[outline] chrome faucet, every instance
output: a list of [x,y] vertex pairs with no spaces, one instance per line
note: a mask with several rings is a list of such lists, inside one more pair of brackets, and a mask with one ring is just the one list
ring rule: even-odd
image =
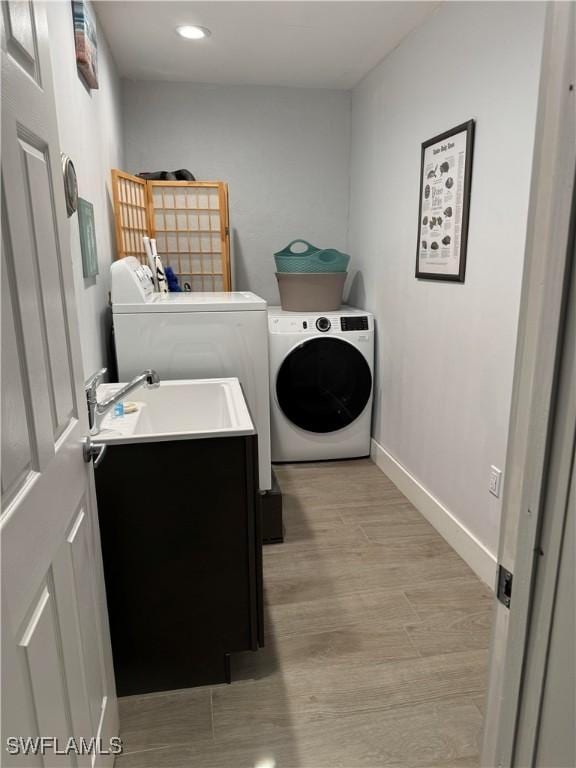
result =
[[160,379],[155,370],[148,369],[143,372],[103,401],[99,402],[97,398],[97,388],[107,371],[106,367],[102,369],[89,378],[85,385],[85,389],[87,401],[89,416],[90,435],[97,435],[100,431],[101,423],[104,416],[113,406],[124,398],[132,391],[140,386],[144,386],[148,388],[154,388],[160,386]]

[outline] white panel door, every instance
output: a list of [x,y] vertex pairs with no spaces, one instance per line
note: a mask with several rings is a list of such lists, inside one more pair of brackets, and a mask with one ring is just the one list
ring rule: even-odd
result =
[[[83,461],[82,441],[88,432],[81,360],[50,61],[46,9],[42,4],[16,0],[2,3],[2,127],[1,166],[2,260],[2,513],[0,519],[2,567],[2,766],[111,766],[114,756],[60,754],[45,742],[45,754],[11,754],[6,749],[7,737],[53,737],[60,751],[67,751],[69,738],[101,739],[104,749],[119,728],[107,620],[92,466]],[[28,749],[37,751],[38,742],[28,742]]]

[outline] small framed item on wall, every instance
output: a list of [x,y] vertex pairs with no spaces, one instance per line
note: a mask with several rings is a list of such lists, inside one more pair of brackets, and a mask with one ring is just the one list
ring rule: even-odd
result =
[[61,157],[64,183],[65,197],[68,218],[77,210],[78,200],[78,188],[76,174],[73,162],[68,155],[61,153]]
[[463,282],[465,277],[475,121],[471,120],[422,143],[417,255],[416,260],[416,278]]
[[98,89],[98,52],[96,27],[91,10],[85,0],[72,0],[72,5],[76,55],[77,69],[85,84],[91,89]]
[[78,212],[81,252],[82,258],[83,276],[86,278],[97,276],[99,271],[98,264],[93,204],[81,198],[78,198]]

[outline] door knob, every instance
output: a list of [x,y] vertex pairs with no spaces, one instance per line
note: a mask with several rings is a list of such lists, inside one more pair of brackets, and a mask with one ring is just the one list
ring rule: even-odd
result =
[[101,463],[106,453],[107,447],[106,443],[95,443],[88,435],[83,442],[83,456],[86,463],[93,461],[94,468],[97,468]]

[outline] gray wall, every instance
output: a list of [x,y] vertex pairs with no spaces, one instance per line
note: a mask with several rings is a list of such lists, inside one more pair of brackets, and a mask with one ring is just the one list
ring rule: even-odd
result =
[[344,249],[346,245],[349,183],[350,115],[350,94],[344,91],[250,86],[227,86],[175,83],[123,81],[126,169],[132,171],[189,168],[198,179],[228,181],[230,189],[230,205],[236,290],[253,290],[271,303],[279,303],[272,254],[297,237],[303,237],[320,246]]
[[[541,3],[445,3],[355,88],[352,94],[328,90],[125,81],[122,90],[122,115],[116,74],[104,37],[100,35],[101,90],[87,94],[76,77],[68,3],[50,4],[51,35],[55,41],[55,75],[62,146],[76,161],[81,194],[95,203],[102,273],[94,282],[82,280],[76,218],[71,223],[85,367],[91,371],[103,361],[108,268],[113,247],[107,179],[111,166],[129,170],[189,168],[200,178],[229,181],[237,289],[251,289],[277,303],[272,253],[299,235],[318,245],[348,250],[353,256],[350,301],[377,313],[378,370],[374,430],[375,439],[486,548],[495,553],[501,502],[487,492],[489,464],[504,467],[527,211],[544,11]],[[472,116],[477,122],[467,274],[465,285],[416,281],[414,276],[420,155],[420,142]],[[124,163],[119,143],[124,117]]]
[[85,376],[107,364],[108,351],[107,346],[110,320],[108,306],[110,264],[115,256],[114,224],[110,183],[110,168],[123,166],[120,81],[102,29],[98,27],[98,54],[99,90],[88,91],[78,77],[76,61],[71,3],[67,0],[47,3],[53,73],[61,150],[72,158],[77,172],[79,195],[93,203],[97,240],[99,276],[89,279],[83,278],[77,213],[69,219],[71,249]]
[[[349,300],[376,313],[378,334],[378,377],[373,432],[375,439],[490,552],[496,552],[501,502],[488,493],[489,468],[492,463],[504,469],[524,250],[545,8],[539,3],[443,3],[432,18],[416,30],[353,90],[353,100],[349,250],[357,271]],[[464,284],[419,281],[414,278],[421,142],[470,118],[477,120],[466,280]]]

